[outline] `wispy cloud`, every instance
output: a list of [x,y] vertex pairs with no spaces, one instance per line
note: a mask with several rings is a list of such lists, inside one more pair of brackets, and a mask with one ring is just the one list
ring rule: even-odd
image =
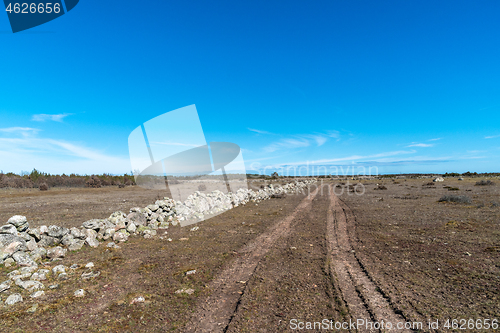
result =
[[437,141],[443,139],[441,138],[436,138],[432,139],[427,140],[429,141]]
[[256,133],[261,134],[272,135],[276,135],[276,134],[266,131],[257,129],[249,128],[247,129],[249,130]]
[[201,145],[191,144],[182,143],[174,142],[152,142],[149,144],[154,145],[152,144],[164,145],[177,146],[194,147],[198,147]]
[[68,116],[73,115],[70,113],[65,113],[63,114],[37,114],[33,115],[31,120],[33,121],[42,122],[49,120],[50,121],[63,122],[63,119]]
[[24,137],[33,136],[31,135],[36,135],[40,130],[38,129],[26,127],[12,127],[8,128],[0,128],[0,133],[5,133],[21,135]]
[[27,137],[21,138],[0,138],[0,158],[2,169],[14,172],[18,172],[22,170],[30,170],[35,167],[40,170],[51,173],[71,173],[71,172],[83,174],[94,173],[107,173],[111,171],[119,173],[130,172],[130,162],[128,158],[110,155],[102,152],[97,149],[90,148],[80,144],[47,138]]
[[349,156],[330,159],[324,159],[308,161],[301,161],[292,163],[288,163],[285,165],[322,165],[335,164],[341,162],[351,162],[365,160],[381,159],[398,155],[407,154],[413,154],[417,152],[416,150],[403,150],[401,151],[392,151],[369,155],[353,155]]
[[415,143],[411,144],[405,147],[432,147],[435,145],[433,144],[418,143]]
[[494,135],[492,136],[486,136],[485,139],[490,139],[499,138],[500,136],[500,135]]
[[290,137],[281,139],[266,146],[263,150],[268,153],[271,153],[281,149],[288,149],[301,148],[308,147],[312,145],[319,147],[323,145],[331,138],[339,138],[340,136],[339,131],[329,131],[326,133],[318,133],[308,134],[294,135]]

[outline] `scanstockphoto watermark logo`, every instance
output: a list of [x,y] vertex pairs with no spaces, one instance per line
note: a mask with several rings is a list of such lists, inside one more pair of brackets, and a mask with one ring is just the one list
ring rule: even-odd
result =
[[72,10],[79,2],[79,0],[60,0],[40,1],[36,0],[26,1],[18,1],[4,0],[5,10],[7,13],[13,33],[15,33],[29,29],[41,25],[58,18]]
[[[228,209],[232,208],[232,201],[225,195],[230,192],[234,194],[241,189],[248,189],[245,166],[240,147],[234,143],[226,142],[207,142],[195,105],[191,105],[186,107],[165,113],[145,122],[139,126],[129,135],[128,142],[131,165],[137,185],[144,188],[154,190],[162,190],[167,196],[176,202],[176,212],[183,226],[202,221],[217,215]],[[190,221],[183,220],[183,215],[197,218]]]

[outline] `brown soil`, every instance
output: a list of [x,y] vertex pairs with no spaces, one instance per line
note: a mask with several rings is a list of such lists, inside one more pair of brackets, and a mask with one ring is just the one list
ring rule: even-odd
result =
[[[322,188],[314,198],[307,199],[304,195],[294,195],[239,207],[199,224],[199,231],[190,231],[190,227],[170,227],[163,239],[132,238],[116,250],[85,248],[69,255],[61,262],[53,262],[48,265],[94,262],[101,276],[85,282],[79,278],[84,269],[77,270],[55,290],[46,290],[46,295],[35,300],[22,290],[24,302],[11,307],[0,308],[0,332],[162,332],[169,331],[292,332],[290,322],[317,322],[325,319],[342,322],[364,318],[374,321],[411,321],[427,323],[427,319],[440,320],[441,329],[446,319],[497,319],[500,312],[498,289],[500,278],[500,207],[490,203],[500,201],[499,186],[473,186],[478,179],[448,180],[427,187],[429,180],[363,181],[366,191],[348,185],[335,188],[338,198]],[[87,189],[92,192],[79,206],[75,198],[74,214],[86,214],[93,194],[100,200],[122,200],[120,189],[98,195],[100,189]],[[73,200],[72,195],[55,198],[52,189],[32,201],[42,203],[47,202],[55,207],[63,207]],[[472,204],[438,203],[439,197],[449,194],[466,195],[472,197]],[[0,198],[0,207],[10,207],[23,200]],[[72,293],[81,287],[89,293],[83,298],[74,298]],[[121,208],[115,206],[108,212],[103,204],[100,219]],[[132,197],[146,199],[137,189],[127,189]],[[3,302],[8,294],[22,291],[14,287],[0,295]],[[35,303],[40,304],[34,315],[25,311]],[[136,296],[144,296],[145,303],[130,304]],[[194,294],[175,293],[183,289],[194,289]],[[14,270],[1,267],[0,276]],[[189,270],[196,270],[196,274],[186,275]],[[419,331],[431,331],[425,326]],[[146,206],[150,201],[135,205]],[[387,187],[383,191],[377,184]]]
[[[500,207],[491,204],[500,202],[500,192],[497,186],[473,186],[478,179],[467,179],[463,181],[446,179],[445,183],[439,183],[427,186],[428,180],[399,180],[399,184],[392,181],[384,181],[387,191],[375,190],[376,184],[365,185],[366,192],[363,196],[345,192],[341,198],[354,213],[355,219],[351,222],[356,226],[351,238],[355,255],[379,290],[408,321],[425,321],[431,318],[443,324],[449,319],[497,319],[500,312],[500,302],[498,290],[500,279]],[[472,197],[472,204],[438,202],[442,195],[466,195]]]

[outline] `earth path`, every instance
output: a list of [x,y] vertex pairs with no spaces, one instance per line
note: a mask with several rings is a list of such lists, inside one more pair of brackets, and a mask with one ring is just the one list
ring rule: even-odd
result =
[[190,322],[185,329],[186,332],[224,332],[227,328],[237,310],[238,305],[246,287],[246,282],[250,279],[256,268],[259,262],[270,249],[273,244],[278,238],[287,236],[291,230],[290,226],[297,213],[305,209],[310,208],[312,200],[318,195],[319,187],[314,192],[309,194],[295,209],[291,214],[276,224],[267,232],[259,236],[253,241],[241,249],[239,253],[241,256],[237,258],[225,268],[211,284],[210,287],[213,291],[210,297],[198,306]]

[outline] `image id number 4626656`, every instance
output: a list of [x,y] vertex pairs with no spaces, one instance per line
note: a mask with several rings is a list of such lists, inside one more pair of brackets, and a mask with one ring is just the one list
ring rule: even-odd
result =
[[39,14],[48,13],[46,14],[56,13],[56,14],[61,12],[61,7],[60,3],[38,3],[40,4],[32,3],[9,3],[6,9],[7,12],[12,13],[19,14],[17,13],[26,14],[33,14],[37,13]]

